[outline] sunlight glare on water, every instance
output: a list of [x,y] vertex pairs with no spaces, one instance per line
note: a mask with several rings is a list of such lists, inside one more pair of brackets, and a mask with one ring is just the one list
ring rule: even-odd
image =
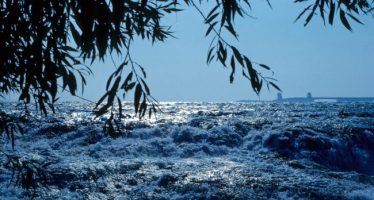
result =
[[[133,118],[133,105],[129,103],[124,104],[125,114],[123,135],[114,140],[104,133],[102,127],[108,116],[95,118],[90,111],[94,105],[78,103],[59,104],[60,112],[47,118],[36,117],[33,123],[25,124],[25,134],[17,136],[15,153],[23,158],[41,162],[48,160],[53,162],[47,169],[56,178],[48,185],[51,189],[40,193],[35,199],[50,199],[64,196],[74,199],[78,197],[85,199],[103,199],[125,197],[131,199],[246,199],[250,197],[260,199],[373,199],[374,189],[374,150],[374,104],[333,103],[287,104],[264,103],[260,104],[243,103],[164,102],[160,104],[161,111],[155,117],[142,119]],[[23,198],[28,195],[12,185],[8,187],[12,171],[6,171],[0,175],[0,199]],[[6,152],[13,152],[5,139],[1,142]]]

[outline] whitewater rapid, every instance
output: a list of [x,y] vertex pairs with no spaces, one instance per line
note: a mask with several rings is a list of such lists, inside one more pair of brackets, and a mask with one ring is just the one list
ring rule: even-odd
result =
[[[57,114],[44,118],[34,114],[31,122],[24,125],[25,133],[16,137],[15,149],[14,151],[6,137],[2,138],[0,147],[4,152],[41,163],[47,161],[53,162],[46,169],[51,175],[47,187],[38,188],[34,199],[374,199],[374,104],[334,103],[286,104],[264,103],[188,103],[166,102],[160,104],[161,112],[150,119],[139,120],[133,117],[133,107],[130,103],[124,105],[128,118],[123,121],[125,128],[119,138],[112,139],[101,130],[107,116],[96,118],[90,113],[93,105],[76,102],[59,103]],[[12,185],[12,173],[4,164],[7,157],[0,155],[0,199],[18,199],[31,198],[32,192]],[[8,103],[4,103],[1,108],[9,112],[20,112]]]

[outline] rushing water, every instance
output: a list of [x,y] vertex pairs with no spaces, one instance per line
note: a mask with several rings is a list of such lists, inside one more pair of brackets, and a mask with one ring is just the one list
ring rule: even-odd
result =
[[[34,117],[31,123],[25,124],[25,134],[17,136],[14,152],[6,138],[2,138],[0,148],[7,153],[18,155],[24,160],[45,161],[53,161],[45,170],[52,174],[48,187],[38,188],[35,199],[374,199],[374,103],[348,104],[319,103],[307,104],[274,104],[270,103],[258,104],[232,103],[161,103],[161,112],[155,117],[140,121],[131,117],[133,108],[129,103],[125,108],[130,117],[124,121],[125,130],[120,138],[112,139],[101,132],[106,117],[95,119],[90,112],[92,105],[77,103],[63,103],[58,106],[58,114],[45,118]],[[30,192],[15,186],[11,182],[12,173],[3,165],[0,169],[0,199],[16,199],[29,198]],[[2,109],[9,111],[11,104],[3,104]],[[2,163],[6,162],[6,157],[1,154],[0,159]]]

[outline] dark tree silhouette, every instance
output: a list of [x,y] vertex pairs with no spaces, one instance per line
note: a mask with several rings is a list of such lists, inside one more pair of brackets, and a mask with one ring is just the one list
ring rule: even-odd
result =
[[[28,104],[33,100],[43,114],[47,115],[48,109],[55,111],[54,105],[58,99],[58,93],[67,90],[72,96],[76,95],[78,87],[84,88],[86,84],[85,77],[91,73],[89,65],[98,60],[103,62],[113,54],[119,54],[123,56],[123,61],[109,77],[106,86],[106,91],[96,104],[94,111],[97,117],[110,111],[110,116],[103,129],[112,137],[118,136],[120,125],[118,121],[123,117],[121,103],[127,93],[133,90],[135,112],[139,118],[145,116],[146,112],[150,115],[156,111],[157,102],[151,95],[150,90],[145,81],[146,73],[143,67],[131,58],[131,46],[135,37],[155,43],[172,37],[171,27],[163,25],[163,19],[167,15],[182,11],[182,8],[195,9],[207,27],[206,35],[212,38],[207,55],[207,64],[216,61],[227,67],[231,67],[230,82],[233,82],[235,72],[240,70],[241,74],[248,79],[251,87],[256,94],[260,94],[264,82],[267,87],[280,88],[274,83],[275,79],[263,76],[258,70],[272,70],[267,65],[256,62],[248,56],[241,53],[239,49],[228,42],[223,37],[225,32],[238,39],[234,23],[235,18],[250,16],[251,7],[250,0],[105,0],[0,0],[0,96],[16,92],[19,96],[19,101]],[[330,24],[334,23],[335,15],[339,15],[340,21],[348,30],[352,30],[349,20],[362,24],[359,17],[363,15],[373,15],[373,0],[294,0],[294,3],[308,4],[295,21],[306,15],[305,26],[317,15]],[[47,180],[51,174],[45,169],[51,162],[41,163],[30,161],[23,161],[0,150],[7,157],[8,161],[4,166],[12,171],[16,184],[28,189],[47,184]],[[28,111],[19,116],[12,115],[0,111],[0,137],[5,136],[9,138],[14,149],[15,132],[22,132],[22,123],[27,122]],[[211,10],[207,13],[202,12],[201,8],[204,3],[211,5]],[[119,107],[118,113],[113,111],[114,105]],[[127,74],[125,68],[131,69]]]
[[[207,62],[217,61],[223,65],[231,68],[230,83],[234,81],[234,73],[240,69],[242,75],[248,79],[254,92],[259,94],[264,84],[280,90],[271,77],[267,78],[257,71],[261,69],[270,70],[268,66],[254,61],[248,56],[244,55],[234,46],[225,40],[222,35],[226,32],[239,39],[233,22],[237,16],[244,17],[249,16],[251,9],[251,4],[249,0],[148,0],[52,0],[48,1],[38,0],[0,0],[0,75],[0,93],[4,95],[11,92],[19,93],[19,100],[28,103],[33,99],[42,113],[47,114],[48,109],[54,110],[54,105],[58,98],[58,93],[64,90],[70,91],[71,95],[76,95],[77,88],[86,86],[85,76],[91,73],[89,66],[96,60],[103,61],[114,53],[123,55],[124,59],[108,79],[105,94],[96,102],[95,113],[98,116],[111,111],[107,128],[113,129],[112,119],[122,117],[121,98],[118,94],[122,92],[123,96],[129,92],[134,90],[134,105],[136,114],[142,118],[148,110],[149,115],[156,111],[156,101],[151,95],[150,90],[145,81],[146,73],[143,67],[131,58],[131,42],[137,37],[154,43],[172,37],[171,27],[163,25],[164,16],[181,11],[185,8],[196,9],[198,14],[202,16],[203,21],[207,26],[206,36],[211,35],[213,38],[208,49]],[[334,21],[334,16],[338,14],[341,22],[348,30],[352,30],[348,19],[362,23],[358,18],[363,15],[373,15],[373,1],[367,0],[295,0],[294,3],[300,3],[309,4],[296,19],[306,16],[305,25],[309,23],[314,16],[318,15],[332,25]],[[211,6],[210,12],[206,13],[202,12],[200,8],[205,2]],[[119,107],[119,114],[114,114],[111,110],[116,103]],[[132,69],[127,75],[124,71],[124,67]]]

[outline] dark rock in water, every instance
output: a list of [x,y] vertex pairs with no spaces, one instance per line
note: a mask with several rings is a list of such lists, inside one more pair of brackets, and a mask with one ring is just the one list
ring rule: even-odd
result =
[[135,129],[143,128],[147,128],[151,127],[150,124],[146,123],[147,122],[143,122],[139,121],[141,122],[128,122],[126,123],[124,128],[126,129],[124,130],[131,131]]
[[302,130],[289,130],[282,133],[274,133],[265,138],[263,145],[272,151],[279,153],[280,155],[292,158],[305,158],[326,166],[331,169],[342,171],[355,171],[361,173],[372,175],[374,174],[374,147],[374,134],[369,131],[360,131],[356,130],[354,134],[329,135],[319,136],[322,135],[307,131],[300,129]]
[[69,189],[70,191],[74,192],[78,190],[81,190],[85,188],[84,184],[80,182],[72,182],[74,183],[70,184]]
[[279,134],[271,134],[271,135],[266,138],[265,137],[264,146],[266,147],[273,151],[275,151],[284,156],[292,156],[293,152],[295,151],[294,142],[290,137]]
[[338,116],[341,118],[353,117],[370,118],[374,118],[374,113],[372,112],[350,112],[342,111],[338,113]]
[[252,128],[250,127],[254,126],[248,122],[243,122],[239,121],[241,122],[237,122],[233,124],[232,124],[234,131],[240,135],[242,137],[246,136],[248,133]]
[[[29,199],[34,189],[26,190],[17,187],[26,178],[31,177],[35,182],[36,199],[120,199],[203,199],[374,199],[374,118],[370,118],[370,113],[374,113],[374,104],[316,103],[301,104],[273,104],[267,103],[251,104],[179,103],[161,104],[160,120],[126,120],[121,124],[125,130],[117,139],[109,138],[102,130],[105,120],[95,119],[91,112],[95,105],[91,105],[87,111],[71,111],[73,104],[65,104],[61,114],[56,114],[58,120],[38,118],[25,125],[25,135],[18,134],[14,151],[4,134],[1,141],[1,150],[10,155],[19,156],[22,165],[8,162],[9,157],[0,152],[0,199]],[[125,102],[123,108],[132,115],[133,105]],[[45,186],[39,174],[44,171],[48,179]],[[338,113],[343,109],[352,117],[339,117]],[[195,115],[198,110],[203,111]]]
[[200,142],[205,139],[207,138],[207,134],[206,134],[200,129],[189,127],[183,127],[173,131],[172,136],[174,142],[177,143],[193,143]]
[[185,142],[189,143],[194,142],[193,137],[194,133],[193,130],[189,129],[182,129],[184,130],[177,131],[176,130],[172,136],[175,143],[181,143]]
[[52,173],[52,178],[49,180],[51,185],[55,185],[59,187],[64,187],[70,182],[74,182],[72,181],[77,180],[77,175],[75,173],[69,172],[63,172],[59,171],[61,172],[56,172]]
[[330,145],[329,139],[320,137],[315,137],[307,135],[304,135],[299,138],[298,139],[299,148],[308,150],[313,151],[325,150],[331,148],[331,143]]
[[39,129],[39,134],[44,135],[45,135],[50,138],[56,136],[73,131],[74,131],[78,128],[77,127],[70,125],[62,123],[54,123],[49,126],[45,127]]
[[271,125],[274,123],[268,120],[266,120],[260,119],[262,120],[256,120],[256,122],[252,125],[253,127],[254,128],[258,130],[261,129],[267,125]]
[[209,131],[210,133],[207,139],[207,142],[211,144],[218,145],[224,145],[230,147],[236,147],[242,145],[243,141],[241,136],[233,131],[231,128],[227,127],[216,127],[214,128],[213,128]]
[[95,144],[101,140],[104,136],[104,135],[94,130],[87,132],[87,136],[84,140],[84,145],[88,145]]
[[205,153],[209,155],[212,154],[212,153],[209,148],[209,147],[205,145],[203,146],[202,146],[201,150]]
[[215,111],[207,111],[203,112],[199,111],[198,114],[200,115],[204,115],[210,117],[215,117],[226,116],[232,114],[232,112]]
[[358,171],[356,172],[372,175],[374,175],[374,158],[374,134],[369,131],[365,131],[360,134],[355,134],[346,136],[345,138],[341,139],[334,143],[333,147],[328,151],[328,164],[340,170],[347,171]]
[[365,129],[360,133],[351,135],[352,137],[352,141],[354,144],[358,144],[359,146],[372,152],[373,154],[374,152],[374,133],[371,131]]
[[129,179],[128,178],[127,183],[132,186],[138,185],[138,181],[134,179]]
[[199,117],[201,118],[197,118],[193,119],[189,122],[188,123],[189,126],[195,127],[207,130],[218,125],[218,123],[215,118],[209,117],[211,118],[205,117]]
[[289,164],[288,165],[292,167],[292,168],[299,169],[305,169],[306,167],[302,164],[299,162],[295,161],[291,161],[287,163]]
[[179,155],[183,158],[187,158],[192,157],[196,154],[195,153],[199,151],[200,149],[196,147],[195,148],[191,148],[185,147],[181,155]]
[[157,184],[158,186],[163,187],[167,187],[177,181],[177,177],[174,176],[170,174],[164,174],[158,179]]
[[132,172],[140,169],[144,164],[145,163],[139,162],[135,162],[130,164],[126,163],[121,164],[118,168],[119,169],[118,172],[119,174],[123,174],[132,173]]
[[341,118],[345,118],[353,116],[353,113],[350,113],[342,111],[338,113],[338,116]]

